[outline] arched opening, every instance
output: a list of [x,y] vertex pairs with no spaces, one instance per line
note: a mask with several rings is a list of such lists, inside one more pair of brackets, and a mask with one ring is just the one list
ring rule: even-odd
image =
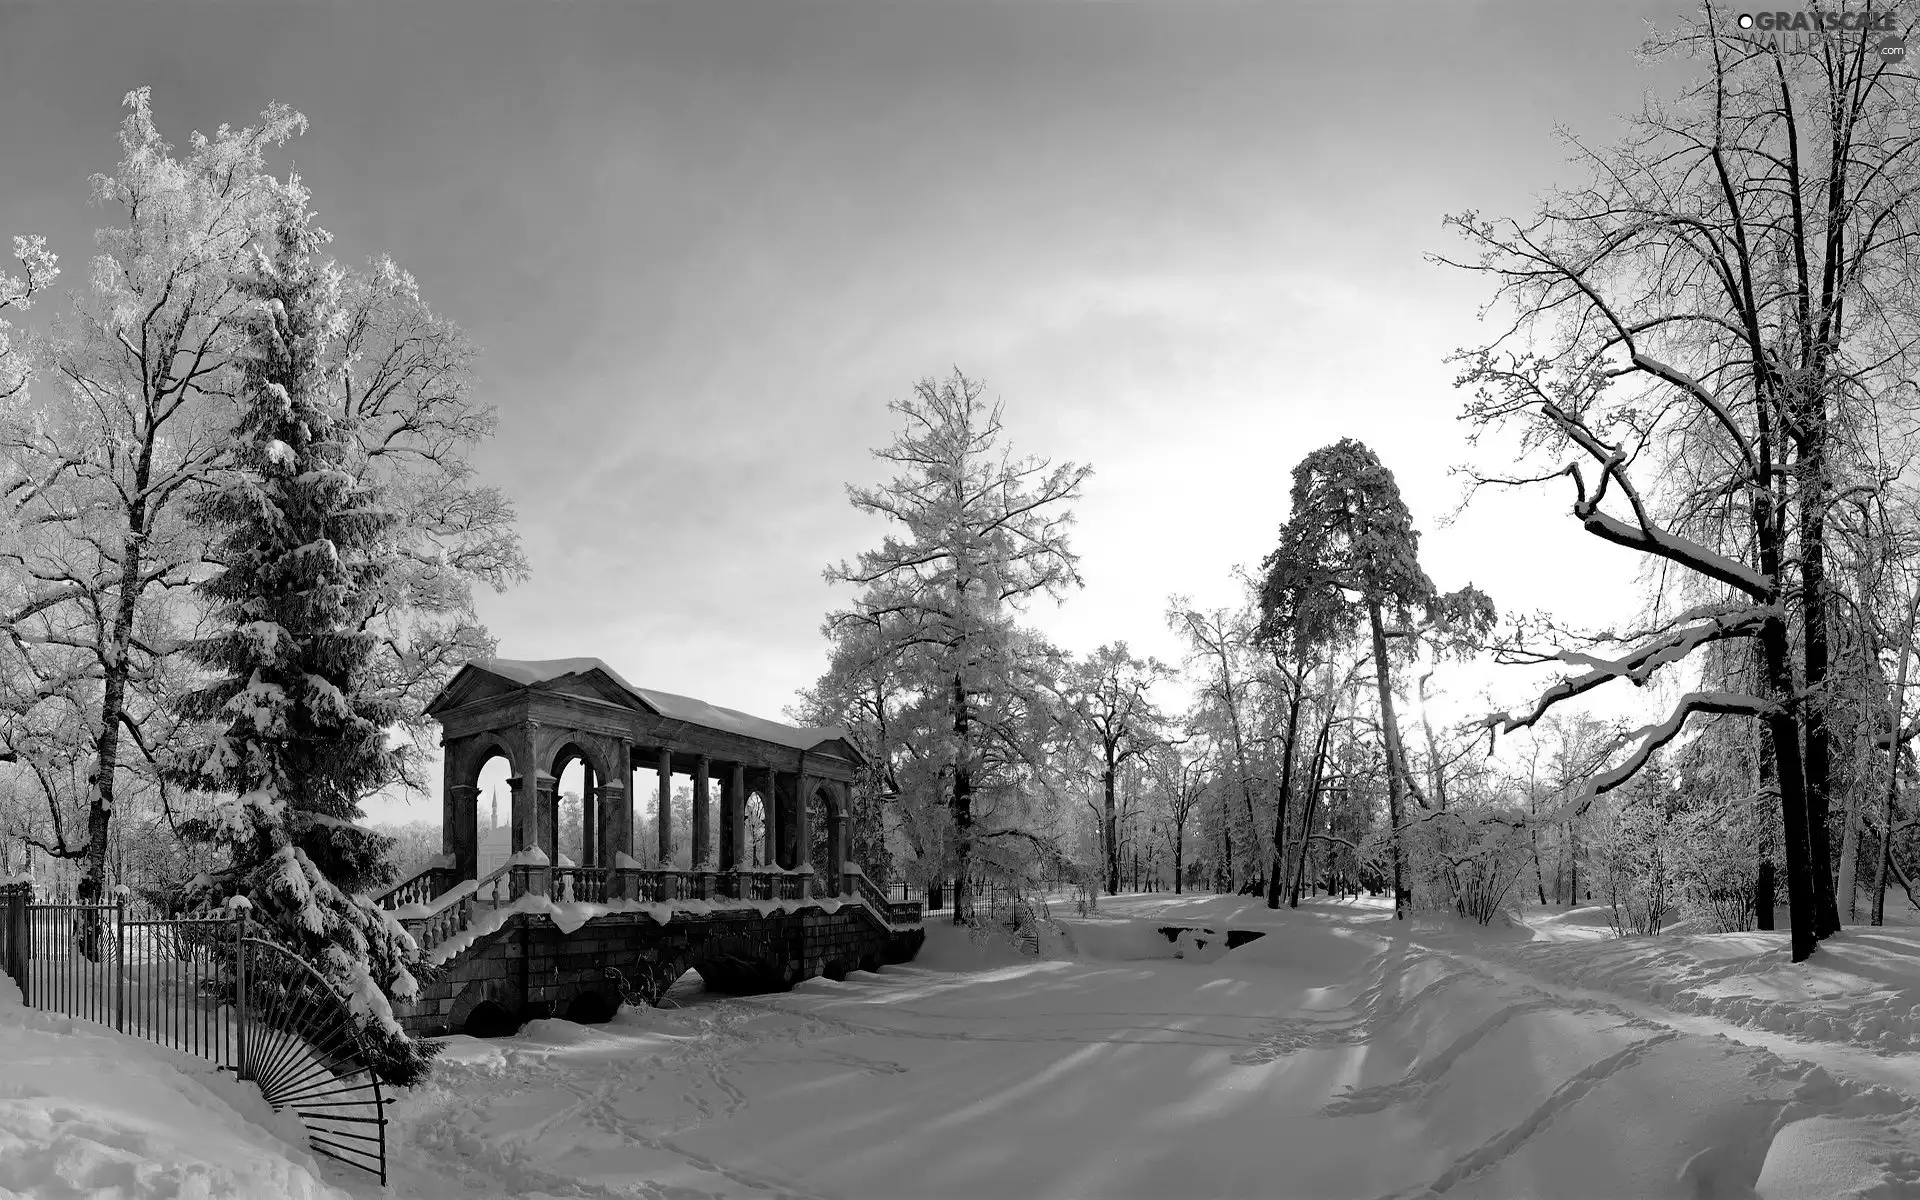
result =
[[558,866],[587,865],[590,861],[590,849],[586,842],[585,819],[586,766],[583,759],[574,756],[556,775],[557,832]]
[[618,1001],[600,991],[583,991],[572,998],[561,1015],[564,1020],[579,1024],[602,1024],[612,1019],[618,1008]]
[[584,748],[577,743],[569,742],[556,751],[549,770],[554,779],[554,794],[548,819],[551,823],[556,867],[592,867],[605,865],[599,861],[602,816],[598,786],[602,781],[602,775]]
[[758,867],[766,865],[767,834],[766,805],[758,791],[749,794],[745,802],[745,813],[746,847],[740,852],[740,862],[743,867]]
[[515,774],[513,764],[496,745],[488,753],[476,775],[476,878],[484,878],[504,865],[511,855],[513,803],[511,780]]
[[488,999],[476,1005],[461,1027],[461,1032],[477,1038],[493,1038],[511,1036],[519,1030],[520,1023],[513,1013],[504,1006]]
[[664,989],[655,1003],[655,1007],[685,1007],[698,1001],[709,992],[706,980],[698,969],[689,967]]
[[810,841],[808,860],[813,867],[816,895],[839,895],[840,868],[845,846],[843,820],[838,801],[829,784],[813,788],[807,800]]

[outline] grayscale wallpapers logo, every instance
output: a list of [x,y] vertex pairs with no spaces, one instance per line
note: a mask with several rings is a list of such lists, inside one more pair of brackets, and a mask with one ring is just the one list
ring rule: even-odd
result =
[[1896,16],[1893,12],[1800,12],[1743,13],[1736,19],[1737,35],[1764,48],[1808,48],[1818,39],[1829,35],[1862,32],[1882,35],[1874,44],[1883,63],[1899,63],[1904,60],[1906,49]]

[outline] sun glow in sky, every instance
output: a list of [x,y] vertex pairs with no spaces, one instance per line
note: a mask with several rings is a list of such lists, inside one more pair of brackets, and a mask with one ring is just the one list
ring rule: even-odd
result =
[[[550,5],[420,0],[410,4],[0,4],[0,234],[46,233],[76,283],[91,252],[87,175],[112,168],[122,95],[151,84],[160,127],[175,143],[285,100],[313,123],[277,165],[300,171],[343,258],[390,252],[483,348],[478,389],[500,411],[500,433],[476,461],[517,503],[533,578],[480,606],[507,657],[601,656],[635,682],[774,717],[824,667],[823,614],[849,597],[825,586],[821,568],[879,541],[882,525],[848,506],[844,485],[881,478],[869,451],[893,435],[885,402],[958,365],[1002,400],[1016,450],[1093,464],[1074,537],[1087,587],[1032,611],[1033,623],[1075,653],[1114,639],[1172,661],[1180,648],[1161,620],[1170,592],[1212,607],[1233,602],[1235,565],[1255,566],[1274,544],[1293,463],[1341,435],[1365,439],[1396,473],[1419,523],[1427,569],[1443,590],[1475,581],[1505,610],[1549,609],[1573,623],[1610,624],[1632,605],[1633,555],[1585,540],[1553,491],[1481,498],[1449,525],[1462,488],[1451,468],[1492,452],[1467,445],[1446,354],[1481,337],[1482,282],[1423,258],[1461,250],[1439,223],[1447,212],[1525,215],[1546,188],[1578,179],[1554,126],[1605,143],[1654,79],[1632,59],[1645,25],[1683,6],[1544,0],[1354,4],[723,3]],[[438,819],[438,803],[415,800],[371,815]]]

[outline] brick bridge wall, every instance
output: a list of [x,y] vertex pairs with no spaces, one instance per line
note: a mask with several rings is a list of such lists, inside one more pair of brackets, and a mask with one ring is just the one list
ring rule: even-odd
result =
[[847,971],[910,961],[924,940],[923,929],[887,930],[858,905],[847,904],[831,915],[817,908],[765,917],[751,910],[700,915],[680,914],[663,926],[644,913],[617,913],[595,918],[565,934],[544,914],[515,914],[501,929],[478,940],[421,988],[420,999],[394,1009],[407,1032],[424,1037],[460,1032],[481,1004],[492,1002],[520,1021],[553,1016],[604,1020],[625,996],[654,1003],[686,969],[695,969],[713,990],[740,993],[780,991],[809,976],[843,978]]

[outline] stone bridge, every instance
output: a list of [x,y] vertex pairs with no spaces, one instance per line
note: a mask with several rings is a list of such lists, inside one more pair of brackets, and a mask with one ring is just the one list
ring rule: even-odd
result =
[[[787,726],[682,696],[634,687],[597,658],[544,661],[480,660],[463,667],[427,708],[444,729],[443,855],[377,900],[413,933],[432,965],[416,1001],[395,1009],[404,1027],[420,1035],[496,1029],[540,1016],[603,1020],[623,1000],[652,1003],[689,968],[717,991],[781,990],[802,979],[909,961],[924,939],[919,904],[891,902],[848,857],[847,801],[865,761],[842,729]],[[483,874],[477,839],[478,774],[494,758],[506,758],[512,798],[511,857]],[[557,779],[577,761],[584,778],[581,864],[559,853]],[[650,772],[657,803],[649,865],[635,859],[635,772]],[[676,773],[693,784],[689,838],[676,837],[671,796]]]
[[[397,912],[437,964],[415,1003],[395,1008],[403,1027],[417,1035],[497,1032],[536,1018],[553,1016],[585,1022],[607,1020],[622,1001],[653,1004],[686,970],[695,970],[710,989],[734,994],[783,990],[808,977],[844,978],[850,970],[878,971],[882,964],[910,961],[924,939],[917,905],[889,903],[855,871],[849,870],[850,893],[842,897],[759,901],[733,899],[733,893],[778,892],[793,878],[637,871],[626,881],[609,880],[612,889],[643,897],[602,903],[557,902],[514,883],[523,894],[502,905],[475,902],[470,894],[424,917]],[[679,903],[645,897],[703,890],[715,898]],[[576,872],[558,872],[563,891],[583,881]],[[510,868],[507,875],[538,881],[537,869]]]

